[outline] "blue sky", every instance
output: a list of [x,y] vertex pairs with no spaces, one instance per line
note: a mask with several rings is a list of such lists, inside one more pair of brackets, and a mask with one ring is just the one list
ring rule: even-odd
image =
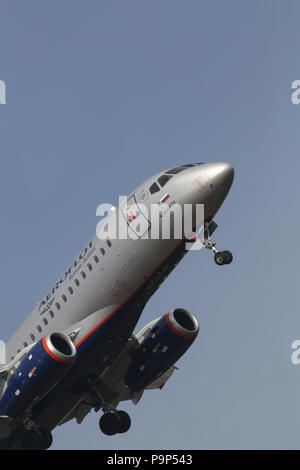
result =
[[1,339],[7,340],[94,233],[97,225],[96,208],[102,202],[117,203],[119,194],[127,194],[144,179],[164,168],[190,162],[229,161],[235,168],[235,179],[231,192],[216,218],[219,227],[216,233],[220,248],[229,249],[234,253],[234,263],[219,269],[205,250],[189,254],[149,302],[139,322],[138,328],[175,306],[185,307],[198,317],[201,330],[196,342],[178,364],[180,369],[162,391],[146,392],[138,407],[126,402],[123,407],[132,416],[133,426],[128,434],[109,438],[99,432],[97,414],[93,413],[79,426],[72,422],[54,431],[54,449],[164,449],[298,448],[300,367],[291,364],[291,342],[300,338],[298,241],[299,235],[300,106],[291,103],[291,83],[300,78],[299,39],[299,2],[271,0],[184,1],[172,0],[116,0],[12,1],[2,0],[0,20],[0,77],[7,85],[7,105],[0,105],[0,193],[2,264],[0,283]]

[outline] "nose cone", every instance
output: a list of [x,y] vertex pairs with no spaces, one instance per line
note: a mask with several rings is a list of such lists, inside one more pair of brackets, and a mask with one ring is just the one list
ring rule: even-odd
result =
[[228,163],[221,163],[213,163],[208,165],[209,169],[210,183],[213,185],[214,189],[225,197],[227,194],[232,184],[234,176],[234,168]]
[[205,209],[205,218],[212,218],[217,212],[224,201],[229,191],[233,181],[234,175],[234,170],[232,166],[228,163],[210,163],[202,166],[202,172],[203,178],[207,183],[207,188],[208,192],[205,197],[204,201]]

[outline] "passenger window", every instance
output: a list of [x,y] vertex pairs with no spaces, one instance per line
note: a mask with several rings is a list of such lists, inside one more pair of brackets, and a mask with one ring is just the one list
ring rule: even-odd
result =
[[156,182],[152,184],[149,189],[150,193],[153,194],[160,191],[160,189],[157,183]]
[[92,271],[92,269],[93,269],[91,264],[89,263],[87,266],[90,271]]
[[162,175],[162,176],[158,178],[158,181],[162,188],[172,177],[172,175],[167,175],[166,174]]
[[35,336],[32,334],[30,334],[30,337],[33,342],[35,340]]
[[28,346],[27,342],[23,342],[23,346],[24,348]]
[[83,272],[82,270],[81,275],[84,280],[86,277],[86,275],[84,271]]
[[48,324],[48,320],[45,318],[43,318],[43,322],[46,326]]
[[38,324],[37,329],[40,333],[42,330],[41,326],[39,325]]
[[50,317],[53,318],[54,317],[54,313],[51,309],[49,312]]
[[100,248],[100,251],[102,255],[105,255],[105,250],[102,248]]
[[70,294],[72,295],[74,291],[73,291],[72,287],[69,287],[68,289]]
[[107,238],[106,243],[108,246],[109,247],[113,246],[112,245],[111,241],[108,239]]
[[74,282],[78,288],[78,285],[79,287],[80,283],[77,278],[76,280],[75,278]]
[[61,307],[59,303],[57,302],[55,305],[58,311],[59,310],[60,310]]
[[64,302],[67,302],[67,298],[66,295],[62,295],[62,298]]
[[97,264],[99,262],[99,258],[96,256],[94,256],[94,259]]

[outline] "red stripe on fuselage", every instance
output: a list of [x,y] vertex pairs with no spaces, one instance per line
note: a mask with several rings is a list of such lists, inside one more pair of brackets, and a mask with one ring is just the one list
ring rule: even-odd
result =
[[163,260],[152,272],[135,290],[129,297],[100,323],[79,342],[76,346],[77,349],[90,335],[91,335],[100,327],[107,321],[122,307],[137,293],[139,289],[143,287],[143,286],[157,271],[165,262],[178,248],[182,243],[186,241],[185,239],[181,240],[179,244],[171,251],[167,257],[163,259]]

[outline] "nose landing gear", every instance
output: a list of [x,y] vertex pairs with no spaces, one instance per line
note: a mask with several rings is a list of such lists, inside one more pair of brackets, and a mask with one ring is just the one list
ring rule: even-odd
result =
[[213,221],[209,222],[211,223],[205,223],[204,226],[205,227],[204,232],[204,236],[202,242],[203,246],[208,249],[212,251],[214,255],[214,260],[217,265],[222,265],[231,263],[233,259],[233,256],[231,252],[227,250],[223,251],[218,251],[216,248],[216,241],[212,240],[210,236],[216,229],[217,228],[217,224]]
[[217,251],[214,255],[214,259],[217,265],[220,265],[229,264],[232,262],[233,256],[231,252],[227,250],[223,251]]

